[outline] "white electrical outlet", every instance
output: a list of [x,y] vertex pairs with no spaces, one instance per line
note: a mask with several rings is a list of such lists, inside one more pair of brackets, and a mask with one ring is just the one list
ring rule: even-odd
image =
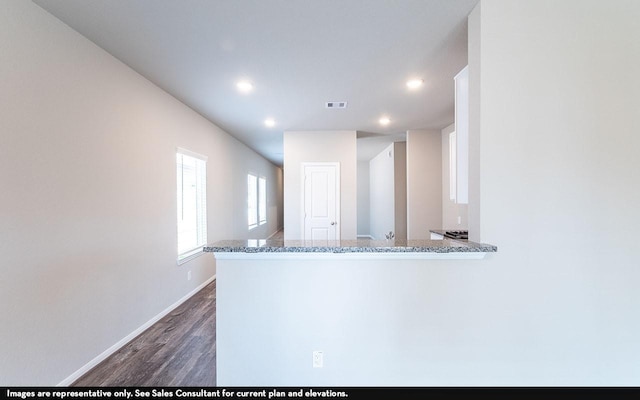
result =
[[187,274],[187,279],[190,280],[191,280],[191,271],[189,270]]
[[322,368],[323,366],[323,352],[321,351],[313,351],[313,356],[312,354],[313,360],[313,368]]
[[458,216],[457,218],[457,222],[460,226],[461,222],[461,216]]

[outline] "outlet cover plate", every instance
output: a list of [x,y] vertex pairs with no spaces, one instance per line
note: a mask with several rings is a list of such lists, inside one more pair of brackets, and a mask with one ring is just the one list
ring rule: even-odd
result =
[[313,351],[313,356],[312,354],[313,360],[313,368],[322,368],[323,366],[323,352],[321,351]]

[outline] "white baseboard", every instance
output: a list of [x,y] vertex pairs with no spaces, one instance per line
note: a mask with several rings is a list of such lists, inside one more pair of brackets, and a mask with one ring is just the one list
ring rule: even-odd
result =
[[357,238],[363,238],[374,239],[373,236],[369,235],[357,235]]
[[267,239],[273,238],[272,237],[277,234],[283,230],[284,229],[280,228],[278,229],[273,233],[269,236],[268,235]]
[[55,386],[69,386],[87,372],[114,353],[120,349],[144,331],[150,327],[194,295],[210,283],[217,277],[214,275],[185,296],[174,303],[154,317],[119,341],[96,357],[59,383]]

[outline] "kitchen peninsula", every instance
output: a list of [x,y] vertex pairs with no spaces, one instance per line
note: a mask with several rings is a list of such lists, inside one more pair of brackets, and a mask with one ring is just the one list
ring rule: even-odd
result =
[[[279,240],[220,241],[204,248],[205,252],[213,252],[216,260],[216,314],[217,384],[221,386],[425,385],[423,372],[429,357],[429,336],[434,335],[433,325],[439,317],[440,301],[450,301],[455,292],[447,278],[448,274],[471,273],[482,266],[480,259],[498,250],[492,245],[447,239],[441,240],[380,241],[366,240],[323,242]],[[405,351],[407,344],[411,344],[412,352]]]

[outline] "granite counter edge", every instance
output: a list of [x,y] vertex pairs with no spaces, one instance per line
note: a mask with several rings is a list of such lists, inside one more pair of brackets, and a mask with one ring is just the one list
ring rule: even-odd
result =
[[351,253],[475,253],[492,253],[497,252],[497,246],[485,244],[470,245],[463,246],[431,246],[381,247],[360,247],[346,246],[342,247],[330,246],[228,246],[204,246],[203,252],[220,253],[334,253],[338,254]]

